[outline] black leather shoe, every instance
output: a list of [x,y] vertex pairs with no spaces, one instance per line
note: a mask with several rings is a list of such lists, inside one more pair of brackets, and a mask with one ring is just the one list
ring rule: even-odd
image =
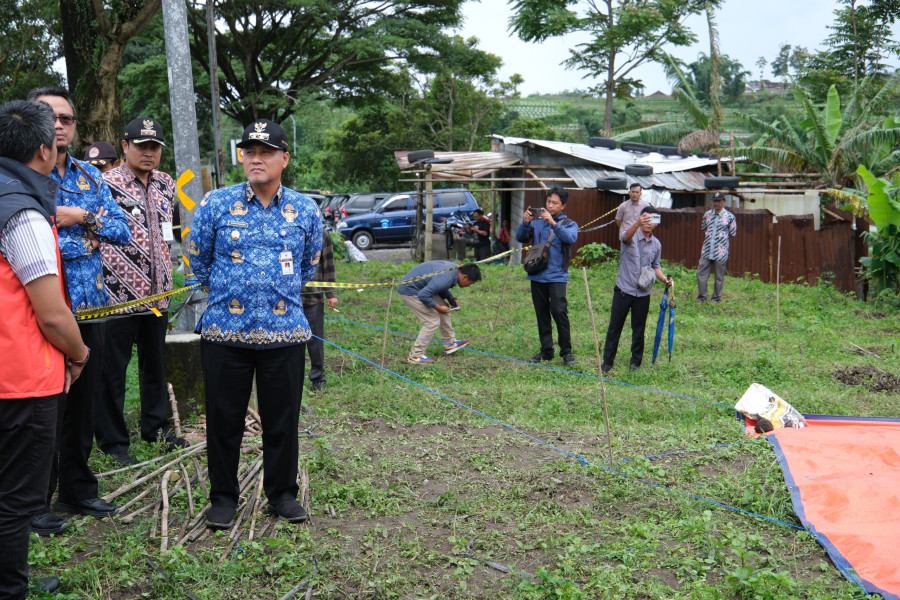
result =
[[129,466],[137,464],[134,458],[125,450],[122,451],[112,452],[108,454],[112,459],[116,463],[123,466]]
[[612,368],[612,365],[607,364],[602,362],[601,366],[601,370],[603,374],[607,374]]
[[47,511],[34,516],[31,525],[31,531],[40,536],[47,536],[57,534],[61,532],[67,528],[68,524],[67,520],[49,511]]
[[636,371],[640,369],[640,365],[639,364],[631,363],[630,366],[630,370],[632,371]]
[[223,530],[232,528],[234,525],[234,518],[236,514],[236,508],[232,506],[212,506],[208,511],[206,517],[207,528]]
[[172,430],[168,430],[164,435],[163,439],[168,451],[172,451],[189,447],[191,444],[184,438],[176,436]]
[[28,593],[56,593],[60,588],[60,581],[58,577],[47,577],[38,579],[32,580],[31,584],[28,589]]
[[58,511],[73,514],[82,514],[99,518],[104,518],[118,513],[118,507],[99,498],[92,498],[83,500],[71,501],[58,500],[53,504],[53,508]]
[[273,513],[277,514],[280,519],[292,523],[301,523],[309,519],[305,510],[299,503],[291,499],[286,499],[273,503],[269,503],[268,510]]
[[323,380],[320,380],[312,382],[311,387],[312,391],[319,391],[323,390],[327,382]]
[[527,361],[534,364],[538,364],[542,361],[547,361],[552,360],[553,357],[548,357],[539,352]]
[[573,354],[569,353],[564,356],[563,357],[564,364],[567,366],[573,366],[576,364],[576,360]]

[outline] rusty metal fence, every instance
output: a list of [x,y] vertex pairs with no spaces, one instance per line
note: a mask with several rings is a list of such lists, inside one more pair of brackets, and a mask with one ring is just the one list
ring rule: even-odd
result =
[[[777,223],[773,223],[773,213],[766,209],[729,209],[737,216],[738,235],[731,239],[728,272],[733,275],[755,274],[764,282],[775,282],[778,257],[778,240],[781,239],[781,281],[792,283],[807,282],[816,283],[825,273],[837,288],[845,292],[856,291],[857,285],[854,270],[858,264],[858,233],[845,221],[825,222],[820,230],[815,230],[812,215],[780,216]],[[709,208],[693,207],[672,210],[659,209],[663,216],[662,224],[655,233],[662,243],[664,259],[694,269],[698,265],[703,240],[700,224],[703,213]],[[566,213],[568,217],[583,225],[614,209],[624,200],[623,196],[603,191],[586,189],[570,190]],[[614,248],[619,248],[618,229],[613,224],[594,231],[581,234],[572,251],[574,255],[580,247],[592,243],[604,243]],[[543,203],[540,189],[528,189],[526,193],[526,206],[539,206]],[[593,224],[607,223],[615,218],[613,214]]]

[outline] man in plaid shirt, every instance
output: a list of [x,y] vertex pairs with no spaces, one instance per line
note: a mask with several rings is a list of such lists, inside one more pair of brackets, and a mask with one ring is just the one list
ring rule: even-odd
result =
[[[322,339],[324,335],[324,303],[331,309],[336,309],[338,302],[337,296],[333,288],[329,289],[323,293],[320,288],[304,288],[302,295],[303,310],[309,323],[313,336],[306,344],[311,366],[309,376],[313,391],[322,390],[327,382],[324,373],[324,345]],[[321,258],[315,275],[312,280],[316,282],[335,282],[335,272],[332,241],[328,232],[323,230],[323,240]]]

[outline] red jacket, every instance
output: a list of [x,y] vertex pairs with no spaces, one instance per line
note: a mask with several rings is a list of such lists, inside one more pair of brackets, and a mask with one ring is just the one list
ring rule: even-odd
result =
[[[0,255],[0,329],[0,399],[36,398],[58,394],[63,391],[65,378],[65,356],[45,338],[38,324],[37,318],[24,286],[15,274],[6,258]],[[40,211],[51,225],[56,242],[56,257],[59,274],[63,273],[55,223],[55,202],[57,187],[51,180],[7,158],[0,158],[0,195],[3,199],[0,209],[0,232],[10,217],[21,209],[32,208]],[[66,299],[64,280],[60,275],[60,294]]]

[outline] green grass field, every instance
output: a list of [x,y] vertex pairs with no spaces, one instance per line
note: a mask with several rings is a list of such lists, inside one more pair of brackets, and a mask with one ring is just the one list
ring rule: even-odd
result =
[[[839,369],[863,366],[900,374],[898,314],[880,312],[826,285],[783,285],[777,314],[775,287],[750,277],[727,277],[722,305],[697,305],[694,272],[673,264],[665,270],[676,278],[677,305],[675,355],[652,366],[649,355],[661,289],[654,289],[644,369],[627,370],[630,327],[626,325],[617,362],[605,386],[609,439],[582,271],[572,268],[568,297],[577,366],[567,373],[559,359],[550,368],[522,363],[539,349],[527,282],[520,267],[512,267],[504,296],[505,266],[488,265],[481,283],[457,292],[463,308],[452,315],[458,337],[471,339],[470,347],[448,357],[433,343],[434,366],[415,367],[404,361],[419,325],[394,294],[386,346],[386,374],[368,362],[380,363],[389,294],[385,288],[341,291],[338,319],[326,321],[327,388],[303,398],[318,414],[301,416],[301,464],[309,479],[310,523],[298,526],[276,523],[261,513],[253,542],[245,523],[235,543],[224,531],[161,553],[160,525],[151,509],[131,521],[78,519],[59,538],[33,539],[31,557],[36,575],[62,574],[66,598],[280,598],[296,587],[296,597],[332,598],[669,599],[863,598],[862,591],[844,579],[812,535],[788,525],[799,525],[771,446],[765,440],[746,439],[731,407],[752,381],[763,383],[805,413],[900,416],[900,391],[878,392],[839,381]],[[608,262],[587,271],[598,336],[604,338],[616,266]],[[412,264],[337,264],[339,282],[381,282],[400,278]],[[172,496],[168,530],[177,534],[187,518],[187,493],[183,487]],[[148,491],[127,513],[160,496],[158,477],[117,499],[119,505]],[[100,479],[102,495],[138,477],[129,473]],[[158,455],[160,449],[142,443],[134,448],[140,459]],[[691,498],[690,494],[762,516],[755,517]],[[205,502],[202,483],[191,490],[197,506]],[[96,457],[95,470],[112,468],[103,457]],[[851,343],[881,356],[857,354]],[[258,452],[248,439],[248,464]],[[519,434],[473,410],[517,429]],[[587,467],[564,453],[587,460]]]

